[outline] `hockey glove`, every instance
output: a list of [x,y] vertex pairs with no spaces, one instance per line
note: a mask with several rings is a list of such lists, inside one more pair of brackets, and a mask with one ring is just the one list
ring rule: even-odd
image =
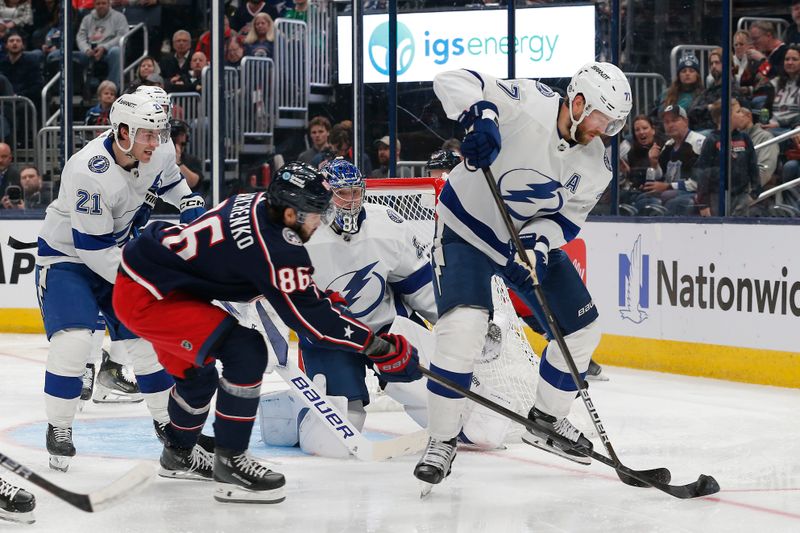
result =
[[422,374],[419,370],[419,361],[417,349],[412,346],[405,337],[389,333],[385,333],[377,336],[368,347],[365,353],[374,364],[382,379],[387,382],[410,382],[421,378]]
[[[525,252],[530,262],[534,266],[539,285],[544,282],[547,272],[549,245],[549,240],[543,236],[537,238],[535,234],[528,237],[523,238],[522,241],[526,248]],[[503,271],[504,277],[519,290],[524,292],[528,291],[532,291],[534,283],[529,269],[527,265],[523,264],[516,253],[515,253]]]
[[205,213],[204,200],[198,193],[193,193],[182,197],[179,205],[180,215],[180,224],[189,223],[203,215]]
[[473,105],[459,116],[458,121],[468,130],[461,146],[461,152],[465,159],[467,166],[474,168],[488,168],[497,157],[501,148],[501,139],[498,124],[498,109],[493,103],[486,101],[479,101]]
[[158,195],[152,190],[148,190],[142,205],[138,209],[131,222],[131,238],[138,237],[149,220],[158,199]]

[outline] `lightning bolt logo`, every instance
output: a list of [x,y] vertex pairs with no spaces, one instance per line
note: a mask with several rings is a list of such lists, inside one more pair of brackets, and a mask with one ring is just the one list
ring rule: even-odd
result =
[[526,221],[538,214],[556,213],[564,206],[564,200],[560,191],[562,187],[561,183],[533,169],[515,169],[503,175],[498,182],[502,197],[506,205],[510,215],[519,220]]
[[376,261],[354,272],[351,279],[344,288],[342,292],[343,295],[347,301],[349,306],[353,306],[360,298],[359,294],[362,290],[369,282],[368,278],[372,270],[377,263]]

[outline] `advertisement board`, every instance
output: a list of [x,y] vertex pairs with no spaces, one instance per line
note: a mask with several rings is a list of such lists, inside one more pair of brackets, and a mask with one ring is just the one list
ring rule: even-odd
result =
[[[520,78],[542,78],[571,77],[579,67],[595,58],[595,6],[577,6],[519,9],[516,13],[516,37],[512,47],[507,36],[507,12],[503,10],[472,10],[399,14],[397,29],[398,82],[431,81],[437,73],[460,68],[466,68],[502,78],[507,77],[507,56],[510,49],[516,53],[516,76]],[[364,83],[386,83],[389,79],[388,56],[388,14],[364,15],[364,34],[363,53]],[[350,16],[341,16],[337,18],[339,83],[352,83],[352,24]]]

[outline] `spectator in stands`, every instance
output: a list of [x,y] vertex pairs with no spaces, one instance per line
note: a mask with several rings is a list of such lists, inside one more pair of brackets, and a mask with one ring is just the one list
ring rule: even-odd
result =
[[46,208],[52,200],[52,195],[49,187],[45,188],[39,171],[37,167],[30,165],[21,167],[20,174],[20,182],[23,193],[23,209],[32,210],[42,210]]
[[669,138],[662,149],[655,143],[649,152],[650,166],[655,172],[655,181],[646,181],[641,189],[646,193],[637,198],[636,207],[640,212],[644,212],[647,205],[655,204],[662,205],[673,215],[687,214],[693,204],[694,194],[698,186],[693,177],[693,169],[701,150],[705,137],[690,130],[687,112],[677,104],[663,109],[662,120],[666,134]]
[[20,178],[19,171],[13,166],[13,152],[8,144],[0,142],[0,194],[4,195],[0,201],[0,208],[10,208],[15,207],[9,202],[8,191],[8,187],[13,186],[20,187]]
[[791,45],[787,49],[781,74],[772,80],[775,91],[771,119],[767,124],[761,125],[766,129],[770,129],[777,136],[800,124],[800,45]]
[[129,25],[134,25],[142,23],[147,27],[148,33],[148,44],[150,53],[158,55],[162,45],[162,34],[161,30],[162,8],[160,0],[112,0],[113,6],[123,13]]
[[777,30],[773,23],[765,21],[756,21],[750,26],[749,31],[754,48],[748,51],[748,55],[749,59],[759,64],[759,71],[765,76],[773,78],[781,74],[783,70],[784,56],[786,52],[787,46],[784,42],[777,38]]
[[[758,196],[761,188],[756,154],[750,136],[734,128],[731,132],[731,143],[730,150],[731,160],[728,183],[731,201],[727,208],[728,214],[732,216],[746,216],[751,202]],[[715,216],[719,214],[719,172],[721,134],[719,129],[721,120],[722,106],[721,101],[712,103],[710,112],[717,128],[705,139],[698,159],[693,170],[694,180],[697,184],[696,202],[701,216]],[[738,104],[737,100],[731,100],[732,112],[734,103]]]
[[33,25],[33,12],[31,4],[29,0],[0,0],[0,25],[3,25],[7,33],[11,30],[15,29],[21,33],[26,32],[28,28]]
[[208,64],[206,55],[202,51],[197,51],[192,54],[190,66],[190,72],[188,78],[189,82],[187,90],[202,93],[202,71]]
[[[198,39],[195,51],[203,52],[207,61],[210,61],[212,56],[211,49],[211,34],[210,30],[203,33]],[[223,17],[224,31],[224,37],[226,41],[231,37],[231,29],[228,16]]]
[[273,58],[274,54],[274,45],[275,35],[274,22],[271,16],[265,12],[261,12],[256,15],[244,40],[245,48],[245,55],[249,56]]
[[457,138],[453,137],[448,139],[444,141],[441,147],[442,150],[447,150],[456,152],[461,156],[461,141]]
[[95,0],[95,7],[81,22],[76,38],[76,42],[80,52],[79,56],[84,69],[91,64],[102,63],[108,67],[108,74],[106,78],[112,81],[119,87],[120,83],[120,50],[119,45],[121,37],[128,31],[128,22],[123,14],[110,8],[110,0]]
[[[772,134],[754,123],[752,111],[746,107],[742,106],[738,100],[733,100],[731,110],[731,123],[732,127],[745,133],[750,137],[754,147],[775,137]],[[776,143],[756,151],[761,186],[763,189],[772,178],[777,166],[779,151],[779,145]],[[757,108],[756,112],[761,111]]]
[[307,0],[294,0],[294,5],[285,9],[280,16],[283,18],[290,19],[299,20],[307,22],[308,20],[308,14],[310,10],[309,1]]
[[98,103],[88,110],[85,119],[85,125],[102,126],[110,126],[110,120],[109,115],[111,106],[117,97],[117,87],[110,80],[105,80],[98,85],[97,93]]
[[191,36],[189,32],[185,30],[177,30],[172,37],[172,53],[161,58],[159,64],[162,76],[165,80],[168,88],[168,92],[180,92],[186,90],[186,77],[189,73],[191,60]]
[[[782,169],[780,184],[788,183],[800,178],[800,134],[793,136],[790,142],[788,143],[789,147],[785,150],[784,155],[786,161]],[[800,210],[800,186],[796,186],[781,193],[781,203],[790,205],[799,210]]]
[[61,16],[60,2],[53,0],[32,0],[33,8],[33,29],[28,45],[33,49],[41,49],[45,41],[48,34],[52,29],[57,28],[60,36],[60,14]]
[[695,98],[703,92],[703,83],[701,77],[699,62],[696,56],[692,53],[686,53],[680,59],[678,65],[678,78],[674,80],[661,97],[661,101],[655,110],[660,113],[667,107],[677,105],[684,109],[688,109]]
[[244,55],[244,48],[242,42],[242,37],[237,34],[233,34],[230,39],[227,40],[225,46],[225,66],[239,67],[239,66]]
[[771,108],[774,95],[774,87],[770,84],[770,80],[759,71],[759,63],[750,59],[748,53],[753,47],[749,32],[741,30],[734,33],[733,44],[734,54],[732,59],[733,65],[733,71],[736,83],[735,91],[741,99],[748,101],[752,109]]
[[78,18],[79,20],[86,16],[89,12],[90,13],[94,6],[94,0],[72,0],[72,4],[73,8],[77,11]]
[[[387,135],[375,141],[374,144],[377,148],[377,154],[379,167],[373,170],[367,177],[381,178],[385,178],[389,177],[390,147],[390,137]],[[395,146],[396,161],[400,161],[401,144],[398,138],[396,141],[396,148]]]
[[800,0],[792,0],[790,14],[794,23],[790,25],[785,36],[785,40],[787,44],[800,44]]
[[715,125],[710,114],[710,105],[720,99],[722,88],[722,48],[716,48],[710,52],[708,57],[709,75],[706,85],[706,89],[694,99],[688,110],[691,128],[703,134],[714,130]]
[[[147,80],[154,74],[158,74],[160,77],[160,68],[154,57],[150,56],[145,56],[138,65],[136,77],[129,83],[124,92],[129,94],[133,92],[141,85],[148,85]],[[163,76],[161,82],[163,87]],[[149,81],[154,82],[155,78]]]
[[24,51],[24,43],[22,35],[16,30],[10,30],[7,35],[6,42],[6,56],[0,60],[0,74],[6,77],[11,84],[15,95],[27,97],[36,105],[40,102],[41,92],[44,85],[42,68],[40,59],[41,55],[37,56]]
[[650,150],[655,146],[658,153],[663,145],[663,139],[658,139],[655,125],[650,117],[646,115],[638,115],[633,120],[633,136],[631,140],[624,139],[620,145],[620,168],[623,178],[620,182],[620,203],[634,204],[641,192],[641,188],[646,179],[647,169],[651,167]]
[[190,188],[195,192],[199,192],[205,194],[202,169],[202,162],[187,152],[186,148],[190,141],[188,124],[180,120],[174,119],[170,121],[170,134],[175,146],[176,154],[176,163]]
[[309,122],[308,129],[309,137],[311,141],[311,147],[304,151],[298,156],[298,160],[305,163],[312,164],[316,156],[326,150],[330,149],[329,138],[331,130],[331,123],[326,117],[320,116],[315,116]]
[[245,2],[240,2],[239,6],[230,21],[230,25],[235,31],[240,32],[247,33],[256,15],[260,13],[267,13],[273,20],[279,17],[279,11],[273,6],[262,0],[248,0]]

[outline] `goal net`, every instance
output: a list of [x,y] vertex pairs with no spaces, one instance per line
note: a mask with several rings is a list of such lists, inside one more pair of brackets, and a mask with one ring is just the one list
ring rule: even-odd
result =
[[[494,276],[492,280],[493,302],[492,322],[498,326],[501,339],[501,349],[483,353],[477,361],[474,372],[479,380],[504,395],[512,402],[513,410],[524,416],[534,403],[539,360],[526,338],[521,321],[518,317],[509,298],[507,289],[501,278]],[[366,179],[367,192],[366,201],[391,207],[412,225],[421,245],[430,247],[433,242],[435,228],[434,215],[436,202],[444,180],[433,178],[409,178],[375,179]],[[371,376],[368,383],[371,399],[369,410],[402,410],[401,405],[381,392],[376,378]],[[515,424],[510,437],[520,436],[522,427]]]

